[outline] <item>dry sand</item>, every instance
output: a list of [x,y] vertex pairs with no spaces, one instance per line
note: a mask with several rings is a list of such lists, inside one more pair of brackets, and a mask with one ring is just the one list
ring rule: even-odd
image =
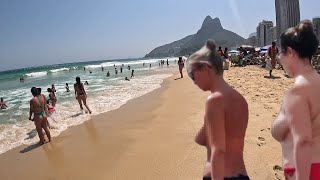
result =
[[[203,164],[206,158],[206,150],[194,143],[194,136],[203,123],[203,115],[204,103],[209,92],[203,92],[196,87],[189,78],[174,80],[179,74],[175,74],[164,82],[161,88],[144,96],[130,101],[119,109],[95,116],[90,120],[78,126],[69,129],[48,143],[40,147],[34,146],[22,146],[0,155],[0,169],[1,179],[109,179],[134,179],[138,180],[151,179],[161,180],[186,179],[191,180],[202,179]],[[250,66],[242,68],[232,68],[225,72],[225,79],[235,88],[244,95],[248,102],[250,116],[245,145],[245,160],[248,173],[253,180],[274,179],[283,179],[282,171],[277,172],[272,169],[276,165],[281,165],[281,149],[279,144],[271,137],[270,128],[272,122],[279,111],[282,97],[286,89],[290,87],[293,81],[283,76],[283,72],[277,70],[273,73],[280,78],[274,79],[263,78],[269,72],[255,66]]]

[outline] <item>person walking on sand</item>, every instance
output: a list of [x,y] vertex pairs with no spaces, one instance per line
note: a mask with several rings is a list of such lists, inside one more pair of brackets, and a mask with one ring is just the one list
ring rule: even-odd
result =
[[276,65],[276,59],[277,55],[279,52],[278,48],[276,47],[276,43],[274,42],[272,42],[272,46],[270,47],[269,47],[268,51],[268,55],[271,59],[271,62],[272,68],[269,72],[270,79],[272,76],[273,78],[272,73],[272,72]]
[[[51,139],[51,135],[50,132],[48,128],[47,115],[46,100],[44,96],[40,94],[37,88],[36,87],[32,87],[31,90],[33,97],[30,101],[30,107],[29,116],[29,120],[34,121],[35,127],[36,125],[36,130],[38,134],[40,141],[40,143],[41,145],[45,143],[44,135],[42,131],[43,128],[45,132],[50,143]],[[34,114],[34,118],[32,120],[32,114]]]
[[83,110],[82,102],[88,110],[91,115],[91,111],[90,109],[87,105],[86,98],[87,100],[87,96],[84,88],[84,86],[82,82],[81,84],[80,77],[76,77],[76,84],[74,84],[74,87],[76,99],[77,99],[80,106],[80,109]]
[[208,40],[202,48],[190,56],[187,61],[187,71],[189,76],[198,87],[204,91],[210,91],[210,94],[205,103],[205,107],[204,124],[197,135],[195,140],[199,144],[206,147],[207,151],[207,162],[205,165],[204,175],[203,180],[215,179],[221,180],[224,179],[228,179],[249,180],[246,169],[243,157],[244,144],[244,140],[248,122],[248,105],[243,96],[229,85],[223,78],[223,60],[216,48],[216,43],[212,40]]
[[271,131],[273,137],[281,144],[282,149],[284,173],[287,180],[320,180],[320,90],[320,76],[313,68],[311,63],[312,55],[318,50],[319,41],[313,30],[312,21],[306,20],[301,22],[295,27],[290,28],[280,36],[281,48],[280,57],[280,61],[288,75],[294,78],[294,84],[284,95],[281,109],[279,115],[273,123]]
[[184,67],[184,60],[183,62],[182,57],[179,57],[178,64],[179,70],[181,77],[182,78],[183,78],[183,74],[182,71]]

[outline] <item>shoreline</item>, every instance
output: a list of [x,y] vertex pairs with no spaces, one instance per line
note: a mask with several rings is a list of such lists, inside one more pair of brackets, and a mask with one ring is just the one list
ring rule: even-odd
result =
[[[0,155],[0,173],[4,179],[18,179],[22,177],[29,179],[48,179],[52,178],[63,179],[69,179],[63,172],[63,169],[68,169],[73,178],[81,179],[85,179],[94,177],[98,179],[102,175],[96,176],[92,176],[92,172],[79,175],[78,168],[83,169],[79,172],[85,172],[85,168],[80,167],[74,168],[69,166],[64,159],[71,163],[81,164],[81,162],[77,163],[77,159],[71,152],[81,151],[89,147],[83,147],[83,144],[90,144],[89,149],[90,155],[94,160],[101,159],[95,155],[91,154],[93,152],[101,155],[107,152],[101,152],[98,147],[100,146],[111,151],[108,154],[108,160],[113,159],[113,162],[116,162],[120,155],[125,152],[127,147],[134,142],[134,136],[129,135],[127,131],[135,131],[150,123],[147,119],[153,119],[157,116],[150,112],[154,111],[162,105],[159,99],[168,88],[170,83],[176,75],[175,74],[161,82],[161,87],[140,97],[130,100],[119,108],[102,114],[95,115],[87,121],[79,125],[70,127],[58,136],[53,138],[52,142],[46,144],[42,146],[35,145],[25,146],[27,145],[19,146]],[[99,167],[103,169],[113,168],[113,164],[109,164],[105,162],[100,162],[104,164],[95,165],[95,169]],[[35,169],[26,168],[30,163],[31,167],[33,163],[40,165],[44,169],[39,172]],[[8,168],[6,164],[17,164],[15,169]],[[107,142],[99,142],[103,139],[108,139]],[[55,165],[49,165],[59,163],[59,168]],[[199,168],[200,176],[203,168]],[[120,131],[124,135],[117,135]],[[141,112],[140,114],[135,114],[136,111]],[[109,132],[101,134],[105,130]],[[133,113],[135,117],[130,117]],[[119,140],[124,143],[118,143]],[[87,150],[79,154],[85,153]],[[19,174],[14,173],[19,171]],[[120,119],[122,121],[116,121]]]
[[[4,179],[130,179],[197,179],[201,179],[206,158],[206,149],[194,143],[194,137],[203,124],[203,115],[204,103],[209,93],[200,91],[187,76],[183,79],[173,80],[180,75],[175,74],[161,82],[161,87],[149,93],[129,101],[124,105],[117,109],[98,115],[80,125],[71,127],[64,131],[51,142],[36,148],[30,147],[24,150],[25,146],[14,149],[0,155],[0,173]],[[244,158],[247,171],[251,179],[283,179],[283,172],[272,169],[277,165],[281,166],[281,145],[271,137],[270,128],[271,124],[279,110],[284,92],[293,83],[292,79],[285,78],[279,70],[274,70],[275,79],[266,79],[267,71],[255,66],[238,68],[232,67],[224,75],[226,81],[246,98],[249,106],[249,121],[245,139]]]

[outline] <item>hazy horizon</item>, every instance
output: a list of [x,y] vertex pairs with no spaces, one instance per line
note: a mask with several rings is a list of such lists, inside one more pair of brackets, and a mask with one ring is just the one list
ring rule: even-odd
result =
[[[0,59],[1,63],[0,71],[45,65],[78,62],[143,57],[153,49],[157,47],[180,39],[197,32],[206,16],[209,15],[213,18],[218,17],[221,21],[223,27],[245,38],[255,31],[258,23],[264,20],[272,20],[276,25],[274,0],[260,2],[255,0],[248,0],[241,2],[235,0],[217,1],[202,0],[197,2],[177,0],[173,2],[168,0],[150,2],[145,0],[115,2],[102,0],[92,1],[79,0],[61,1],[45,1],[33,0],[27,1],[7,0],[0,2],[0,40]],[[310,19],[320,15],[316,8],[320,6],[320,1],[311,0],[307,1],[300,1],[301,20]]]

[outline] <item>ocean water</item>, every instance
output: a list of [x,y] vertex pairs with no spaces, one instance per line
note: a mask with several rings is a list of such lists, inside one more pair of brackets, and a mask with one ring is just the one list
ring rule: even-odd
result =
[[[56,136],[69,127],[77,125],[89,120],[91,116],[113,110],[118,108],[129,100],[139,97],[160,87],[163,80],[173,75],[173,72],[177,71],[177,64],[174,63],[177,58],[169,58],[169,65],[159,66],[160,59],[152,59],[134,60],[130,59],[102,61],[62,64],[22,69],[3,72],[0,72],[0,95],[4,100],[9,108],[5,110],[0,110],[0,153],[3,153],[13,148],[24,144],[29,145],[39,141],[33,122],[28,120],[29,108],[29,102],[32,97],[30,90],[33,86],[42,88],[42,92],[48,98],[47,88],[54,84],[57,91],[56,94],[58,100],[54,113],[48,119],[52,127],[51,132],[52,136]],[[88,96],[87,103],[92,111],[91,115],[80,110],[79,105],[74,94],[73,85],[77,76],[80,76],[82,82],[88,81],[89,85],[84,85]],[[124,81],[125,77],[131,78],[131,69],[134,69],[134,77],[128,81]],[[66,92],[65,85],[67,82],[70,88],[70,92]],[[19,78],[23,76],[26,81],[20,84]],[[120,74],[120,66],[124,63],[123,72]],[[118,70],[117,76],[115,73],[114,64]],[[110,77],[105,77],[108,70],[110,73]],[[128,71],[128,65],[132,67]]]

